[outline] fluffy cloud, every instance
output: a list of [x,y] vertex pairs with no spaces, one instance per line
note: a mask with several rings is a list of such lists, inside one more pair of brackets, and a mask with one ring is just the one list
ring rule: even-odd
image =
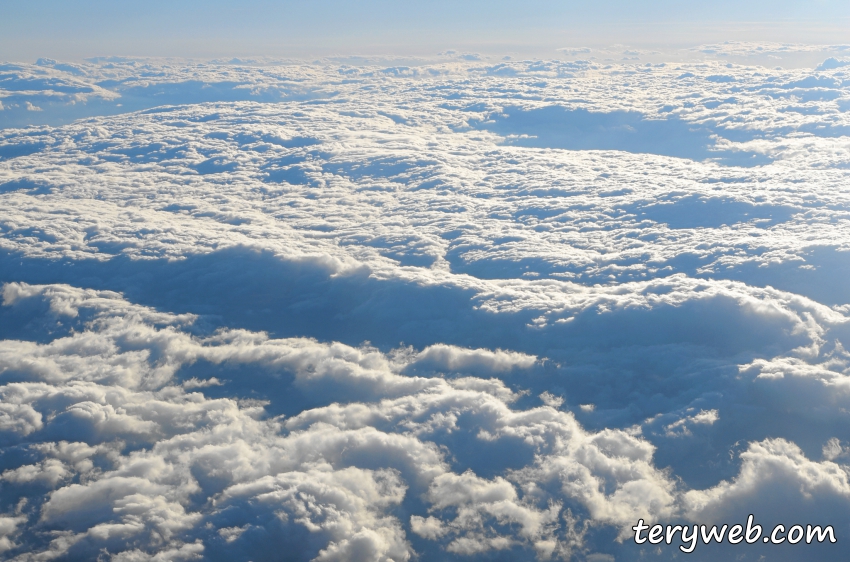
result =
[[[46,488],[43,504],[27,513],[52,528],[72,530],[74,534],[49,546],[47,553],[84,552],[98,544],[109,545],[124,557],[133,554],[120,548],[143,539],[155,552],[195,545],[192,535],[228,515],[232,508],[270,514],[283,526],[299,525],[325,539],[315,555],[317,559],[408,559],[413,553],[401,520],[390,513],[408,497],[408,488],[425,497],[432,514],[461,510],[447,523],[448,552],[469,553],[525,544],[548,556],[557,550],[560,504],[523,489],[529,478],[520,474],[487,480],[470,471],[455,473],[439,444],[453,434],[465,434],[471,429],[462,418],[476,419],[471,438],[496,451],[504,438],[519,442],[527,449],[575,466],[583,481],[572,481],[570,497],[585,503],[590,495],[616,513],[620,501],[586,489],[595,487],[599,458],[627,466],[633,459],[603,451],[597,437],[582,430],[572,415],[546,406],[523,411],[511,408],[519,396],[496,379],[407,377],[401,371],[436,352],[437,361],[459,357],[461,368],[473,364],[499,374],[509,367],[530,368],[535,359],[518,353],[469,350],[446,346],[385,356],[376,350],[302,340],[277,340],[243,331],[197,336],[175,328],[188,320],[130,304],[112,294],[62,287],[6,286],[7,306],[22,306],[34,298],[48,301],[45,314],[70,319],[92,314],[82,330],[43,344],[4,341],[3,372],[22,381],[5,383],[0,389],[51,420],[35,435],[84,434],[89,442],[23,440],[40,462],[7,468],[1,478],[11,484],[40,483]],[[329,388],[349,382],[380,381],[372,390],[371,401],[327,404],[286,419],[265,416],[261,407],[189,393],[176,383],[180,368],[200,360],[260,365],[272,376],[282,369],[295,374],[293,384]],[[601,440],[644,450],[634,458],[646,464],[653,447],[620,433]],[[229,545],[250,533],[251,517],[219,528],[248,530],[219,532]],[[487,520],[504,527],[521,526],[518,536],[491,533]],[[641,477],[669,487],[663,474],[648,467]],[[42,358],[37,366],[14,359],[22,355]],[[566,443],[575,441],[581,454],[572,453]]]
[[[846,477],[840,464],[841,444],[831,460],[809,461],[797,445],[783,439],[755,442],[740,454],[741,468],[733,478],[703,489],[690,489],[656,464],[656,448],[637,428],[586,430],[551,392],[542,405],[522,406],[524,380],[515,391],[498,378],[480,378],[484,373],[515,378],[517,370],[533,373],[539,360],[521,353],[434,346],[418,351],[402,347],[390,353],[298,338],[276,339],[243,330],[200,331],[197,318],[160,312],[130,303],[113,293],[68,287],[19,285],[6,286],[7,308],[27,310],[53,320],[55,327],[87,319],[73,330],[44,344],[3,340],[1,392],[40,415],[42,425],[25,432],[6,427],[4,437],[29,450],[31,462],[7,464],[0,477],[10,486],[38,486],[42,495],[11,519],[5,546],[26,560],[30,551],[45,557],[80,556],[105,548],[117,559],[210,555],[208,548],[222,549],[230,556],[250,556],[250,541],[270,541],[263,533],[278,528],[284,542],[318,560],[403,560],[416,556],[411,536],[424,540],[423,549],[462,556],[505,550],[542,559],[590,555],[596,547],[592,529],[610,527],[625,541],[635,520],[715,520],[732,517],[753,506],[769,509],[768,489],[783,488],[789,507],[818,493],[831,498],[831,517],[847,518]],[[220,388],[239,393],[229,380],[204,385],[186,372],[197,362],[251,367],[252,386],[272,388],[264,401],[209,397],[198,391]],[[688,408],[677,421],[658,425],[670,440],[694,438],[697,427],[714,427],[725,419],[715,410]],[[266,412],[287,389],[322,389],[325,403],[284,418]],[[36,523],[65,533],[44,545],[19,529]],[[742,373],[775,372],[779,367],[759,362],[739,367]],[[360,388],[360,396],[330,403],[340,389]],[[446,375],[474,365],[480,376]],[[824,378],[802,375],[812,389],[824,384]],[[429,377],[411,374],[427,359]],[[753,374],[752,384],[779,379]],[[83,441],[60,440],[64,434]]]
[[[70,67],[53,61],[5,67],[0,96],[17,117],[29,102],[48,123],[77,95],[93,113],[125,113],[63,125],[0,132],[0,438],[6,451],[0,460],[0,549],[13,560],[108,557],[118,560],[260,560],[285,551],[302,560],[393,560],[483,557],[607,560],[650,556],[627,540],[634,522],[736,522],[753,512],[766,521],[850,525],[847,485],[848,333],[846,166],[850,160],[847,77],[843,67],[774,71],[730,64],[604,65],[595,61],[459,61],[418,65],[161,65],[154,61],[95,61]],[[759,46],[728,44],[716,56],[750,56]],[[129,113],[160,102],[185,104]]]
[[809,460],[797,445],[782,439],[770,439],[750,444],[741,455],[742,462],[740,473],[730,481],[724,481],[709,490],[687,492],[684,497],[685,507],[691,519],[713,524],[734,519],[748,509],[758,510],[765,523],[774,524],[793,521],[809,524],[830,525],[839,518],[843,521],[849,512],[850,485],[845,466],[827,459],[820,462]]

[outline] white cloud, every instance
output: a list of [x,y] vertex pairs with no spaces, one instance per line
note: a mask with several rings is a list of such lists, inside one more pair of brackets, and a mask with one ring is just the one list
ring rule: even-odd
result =
[[215,377],[212,377],[208,379],[201,380],[194,377],[190,379],[183,382],[182,386],[186,389],[204,388],[214,386],[220,386],[224,384]]
[[665,431],[668,436],[687,436],[691,435],[691,431],[690,426],[699,425],[713,425],[719,418],[718,411],[714,409],[712,410],[702,410],[697,413],[680,419],[666,426]]
[[[48,486],[40,517],[49,527],[75,529],[74,537],[48,547],[57,553],[104,541],[135,541],[152,530],[174,549],[200,552],[192,536],[234,505],[272,514],[280,524],[306,527],[326,542],[315,554],[322,559],[414,556],[404,527],[454,553],[470,553],[521,547],[541,558],[569,555],[584,545],[562,521],[568,505],[584,511],[591,520],[627,534],[637,518],[663,520],[685,515],[693,519],[735,514],[743,498],[756,499],[767,484],[760,474],[789,475],[804,465],[823,472],[811,489],[839,493],[842,485],[840,465],[810,462],[788,441],[763,442],[742,453],[743,467],[733,481],[690,492],[653,464],[657,447],[632,431],[583,429],[561,399],[549,392],[546,405],[529,409],[514,406],[522,396],[499,380],[476,377],[444,378],[458,360],[495,375],[536,365],[535,356],[436,345],[419,352],[404,347],[389,355],[374,349],[297,338],[279,339],[244,330],[220,330],[209,335],[192,335],[196,317],[163,313],[130,303],[115,294],[67,287],[17,285],[6,289],[9,309],[35,311],[60,323],[87,319],[80,329],[45,343],[3,341],[3,372],[28,372],[26,379],[0,387],[9,404],[27,407],[43,421],[29,430],[33,447],[44,459],[6,468],[1,477],[9,484],[42,482]],[[827,325],[844,326],[843,315],[800,298],[766,290],[762,296],[778,299],[770,306],[743,299],[740,306],[772,318],[786,318],[816,346],[798,348],[799,357],[756,362],[739,368],[753,383],[803,381],[809,392],[843,376],[834,371],[840,350],[829,348],[827,364],[819,364]],[[270,381],[279,368],[292,372],[295,388],[323,390],[326,402],[285,419],[264,416],[261,405],[239,406],[235,400],[207,398],[200,392],[207,388],[228,388],[229,380],[184,391],[177,374],[197,361],[259,367]],[[470,458],[464,472],[451,467],[469,446],[529,455],[526,465],[485,478],[474,471],[487,465]],[[667,434],[686,435],[696,427],[711,427],[724,417],[718,408],[692,408],[663,426]],[[237,548],[251,532],[251,519],[222,521],[218,537]],[[412,495],[422,495],[428,509],[403,522],[390,513]],[[72,421],[85,442],[39,441],[39,430],[54,434]],[[337,389],[365,382],[358,399],[329,404]],[[427,358],[435,371],[429,379],[402,374]],[[779,378],[761,376],[784,368],[782,361],[804,374]],[[149,443],[145,448],[126,451],[117,439]],[[198,507],[197,494],[203,494],[212,510]],[[791,467],[767,473],[760,466]],[[102,521],[103,508],[113,515]]]
[[[72,357],[60,378],[49,369],[33,370],[31,381],[2,385],[0,393],[16,387],[18,399],[49,414],[47,431],[56,432],[73,419],[93,442],[35,442],[31,448],[46,456],[40,463],[9,467],[1,476],[9,483],[45,482],[56,489],[47,492],[39,518],[52,529],[74,528],[75,537],[49,547],[57,552],[109,540],[136,544],[145,533],[153,532],[169,545],[236,505],[274,512],[281,524],[302,526],[326,539],[316,559],[407,558],[413,554],[401,522],[389,512],[411,493],[423,494],[431,510],[413,521],[418,534],[434,539],[445,538],[448,552],[478,552],[524,545],[544,557],[569,550],[558,521],[565,498],[587,507],[594,518],[620,525],[650,504],[646,494],[670,503],[673,484],[651,465],[652,445],[618,431],[595,433],[583,431],[571,414],[545,406],[529,410],[511,408],[518,396],[494,378],[420,379],[397,373],[406,366],[397,354],[392,361],[377,351],[301,340],[273,340],[251,332],[217,333],[206,340],[174,328],[181,320],[90,291],[45,286],[36,290],[20,284],[15,307],[36,299],[74,301],[76,317],[98,311],[84,330],[27,350],[57,362]],[[362,379],[362,368],[376,371],[397,390],[377,393],[372,401],[324,405],[283,420],[265,417],[255,408],[239,408],[234,401],[207,398],[199,393],[186,394],[172,379],[179,369],[208,354],[208,359],[274,367],[284,363],[296,372],[296,384],[314,384],[322,388]],[[534,465],[490,479],[452,471],[440,443],[445,435],[467,433],[458,422],[466,415],[476,419],[475,430],[466,438],[497,450],[506,439],[518,440],[538,455]],[[297,374],[317,372],[316,361],[324,356],[335,364],[332,379]],[[247,521],[220,527],[230,542],[237,545]],[[127,451],[102,440],[118,438],[149,443],[145,448]],[[553,479],[560,484],[564,500],[535,489],[535,485]],[[519,530],[508,535],[490,532],[487,521]],[[302,352],[306,343],[315,360],[292,361],[292,351]],[[615,478],[611,492],[599,491],[597,479]],[[502,372],[504,363],[490,360],[492,372]],[[478,350],[469,357],[501,357]],[[114,375],[131,368],[134,377]],[[189,500],[205,493],[208,502]],[[418,361],[422,354],[412,353],[407,361]],[[463,348],[449,350],[465,358]]]
[[549,392],[547,391],[540,394],[540,399],[544,404],[553,408],[558,408],[564,403],[564,399]]
[[747,509],[756,510],[773,519],[783,518],[787,521],[829,517],[835,517],[838,510],[846,511],[846,502],[850,495],[850,485],[846,471],[839,465],[828,460],[817,462],[809,460],[797,445],[782,439],[773,439],[750,444],[747,450],[741,453],[742,465],[739,473],[732,481],[724,481],[709,490],[686,492],[685,499],[689,516],[694,520],[713,523],[733,517]]
[[499,350],[493,351],[481,349],[477,350],[464,349],[454,346],[442,344],[437,344],[428,347],[417,354],[412,363],[413,365],[428,364],[437,370],[462,371],[472,371],[481,370],[491,372],[505,372],[515,368],[527,369],[533,366],[538,357],[517,352]]
[[833,57],[829,57],[823,61],[819,66],[818,64],[817,70],[831,70],[842,67],[850,65],[850,61],[843,60]]
[[37,465],[24,465],[12,470],[7,470],[0,474],[0,479],[15,483],[26,483],[36,481],[43,481],[54,486],[61,481],[71,475],[70,471],[66,468],[62,462],[56,459],[48,459]]
[[432,516],[426,518],[415,515],[411,517],[411,530],[416,534],[426,539],[435,540],[445,535],[448,531],[440,519]]
[[16,534],[19,525],[25,522],[27,518],[19,516],[15,517],[4,516],[0,516],[0,553],[5,552],[17,546],[13,541],[12,537]]
[[246,530],[250,528],[250,525],[246,525],[241,527],[230,527],[222,528],[218,529],[218,534],[224,538],[226,542],[230,543],[238,539]]
[[[846,265],[850,113],[843,68],[774,71],[715,62],[655,65],[547,61],[373,61],[358,66],[178,64],[149,61],[99,61],[63,70],[53,63],[4,70],[33,89],[0,92],[16,120],[34,103],[47,123],[63,107],[101,107],[132,88],[144,104],[185,104],[62,125],[0,132],[0,278],[3,282],[0,325],[0,438],[21,454],[5,456],[0,475],[13,505],[23,493],[34,497],[15,514],[0,516],[0,548],[19,559],[97,556],[104,547],[115,560],[192,560],[215,554],[248,559],[251,545],[293,549],[314,560],[426,559],[473,554],[608,560],[637,556],[625,539],[636,521],[727,521],[756,510],[768,517],[805,513],[816,502],[834,525],[847,524],[848,356]],[[821,51],[796,46],[724,44],[715,56],[782,56]]]

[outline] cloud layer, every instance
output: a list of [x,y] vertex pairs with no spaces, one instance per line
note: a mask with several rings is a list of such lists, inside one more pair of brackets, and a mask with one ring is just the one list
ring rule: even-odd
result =
[[[186,64],[107,60],[73,66],[51,61],[2,67],[3,108],[32,106],[72,118],[71,100],[96,116],[55,127],[43,126],[0,131],[0,516],[0,550],[8,559],[270,560],[285,551],[298,560],[526,559],[603,560],[672,559],[677,551],[637,547],[628,538],[639,517],[651,522],[735,524],[753,512],[761,524],[833,524],[840,543],[849,531],[850,312],[847,171],[850,164],[848,71],[828,61],[817,70],[774,70],[713,62],[673,65],[604,64],[598,61],[485,61],[448,54],[443,62],[407,66]],[[694,559],[835,559],[836,547],[697,549]],[[753,45],[712,46],[736,56]]]
[[[739,473],[706,489],[691,488],[657,466],[652,439],[693,439],[722,422],[718,410],[684,411],[670,424],[653,418],[633,428],[588,430],[553,395],[529,396],[532,380],[520,379],[515,389],[493,375],[533,377],[540,357],[436,345],[417,352],[401,348],[390,353],[301,338],[271,339],[264,334],[234,329],[192,334],[197,318],[157,312],[125,301],[118,294],[59,286],[8,285],[4,289],[4,306],[14,308],[41,305],[44,317],[58,332],[50,343],[5,340],[0,348],[4,418],[5,461],[3,500],[16,509],[4,516],[4,547],[21,558],[87,557],[105,547],[118,559],[220,557],[252,559],[273,545],[288,544],[307,559],[409,559],[419,538],[424,550],[465,555],[505,550],[542,559],[589,555],[595,528],[608,526],[623,540],[636,519],[714,521],[755,509],[774,516],[799,516],[800,503],[820,499],[811,515],[842,525],[850,524],[850,485],[840,463],[844,454],[840,439],[829,441],[822,461],[811,459],[785,438],[755,440],[741,453]],[[837,422],[848,398],[833,358],[833,370],[798,360],[797,381],[777,381],[768,362],[742,367],[750,392],[756,392],[761,379],[773,381],[775,393],[784,394],[783,383],[812,394],[832,394],[835,405],[822,413]],[[268,414],[270,399],[288,392],[321,394],[322,405],[288,416]],[[251,377],[250,381],[187,378],[186,368],[201,362],[232,367],[234,376]],[[442,375],[423,377],[403,374],[425,362]],[[202,388],[228,388],[228,398],[206,396]],[[360,394],[358,401],[331,401],[335,396]],[[239,395],[257,388],[269,389],[264,396]],[[782,489],[787,497],[777,502],[773,489]],[[472,369],[491,378],[465,374]]]

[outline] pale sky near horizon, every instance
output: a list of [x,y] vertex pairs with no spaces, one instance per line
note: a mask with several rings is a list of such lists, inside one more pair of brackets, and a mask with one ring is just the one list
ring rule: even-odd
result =
[[441,0],[347,2],[340,0],[287,1],[255,0],[242,1],[153,0],[135,4],[102,0],[44,0],[6,4],[0,19],[0,60],[26,60],[43,56],[66,60],[105,55],[202,57],[259,55],[278,56],[309,56],[342,53],[397,54],[432,54],[448,47],[489,51],[619,43],[634,45],[684,45],[709,41],[742,40],[829,44],[850,42],[850,2],[834,0],[785,1],[673,1],[584,0],[576,1],[533,0],[522,2],[503,0],[452,2]]

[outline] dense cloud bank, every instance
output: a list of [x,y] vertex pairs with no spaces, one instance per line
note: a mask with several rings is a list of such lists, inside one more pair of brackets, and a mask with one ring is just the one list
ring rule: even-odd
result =
[[698,547],[693,559],[834,560],[850,534],[850,353],[848,201],[850,72],[834,58],[815,70],[786,71],[715,63],[647,66],[578,61],[460,62],[405,67],[196,65],[101,61],[74,66],[51,61],[2,67],[3,108],[27,104],[73,118],[76,105],[105,114],[60,126],[0,131],[0,555],[13,560],[276,560],[282,551],[295,560],[669,560],[678,549],[633,545],[628,535],[639,518],[658,523],[740,523],[752,512],[762,525],[833,524],[839,545]]
[[[273,559],[281,547],[294,550],[298,559],[340,560],[411,559],[416,542],[422,553],[465,555],[502,551],[544,559],[591,553],[599,536],[624,539],[635,520],[722,521],[753,510],[767,517],[807,517],[846,528],[850,521],[850,484],[842,467],[843,447],[838,437],[824,442],[824,453],[811,460],[796,444],[780,437],[755,440],[741,450],[738,474],[703,489],[692,488],[656,464],[654,441],[712,441],[711,431],[727,413],[741,415],[720,397],[705,407],[689,405],[630,427],[587,430],[557,394],[535,388],[541,358],[520,353],[437,345],[423,349],[401,348],[388,352],[302,338],[275,339],[249,330],[203,330],[195,316],[164,313],[130,303],[114,293],[54,285],[7,284],[3,290],[5,321],[49,325],[54,338],[46,343],[6,340],[0,346],[3,441],[2,501],[11,508],[4,518],[4,549],[22,559],[86,558],[105,548],[119,559],[190,559],[201,554],[210,559]],[[834,423],[841,421],[850,400],[840,357],[817,361],[818,350],[797,350],[794,357],[757,361],[741,367],[740,392],[763,393],[762,409],[786,409],[782,395],[806,396]],[[263,408],[291,392],[322,403],[292,415],[271,415]],[[228,375],[242,380],[189,376],[190,365],[228,366]],[[847,318],[835,314],[824,323],[842,325]],[[207,389],[228,389],[224,397],[214,397]],[[709,386],[721,390],[729,383],[717,381]]]

